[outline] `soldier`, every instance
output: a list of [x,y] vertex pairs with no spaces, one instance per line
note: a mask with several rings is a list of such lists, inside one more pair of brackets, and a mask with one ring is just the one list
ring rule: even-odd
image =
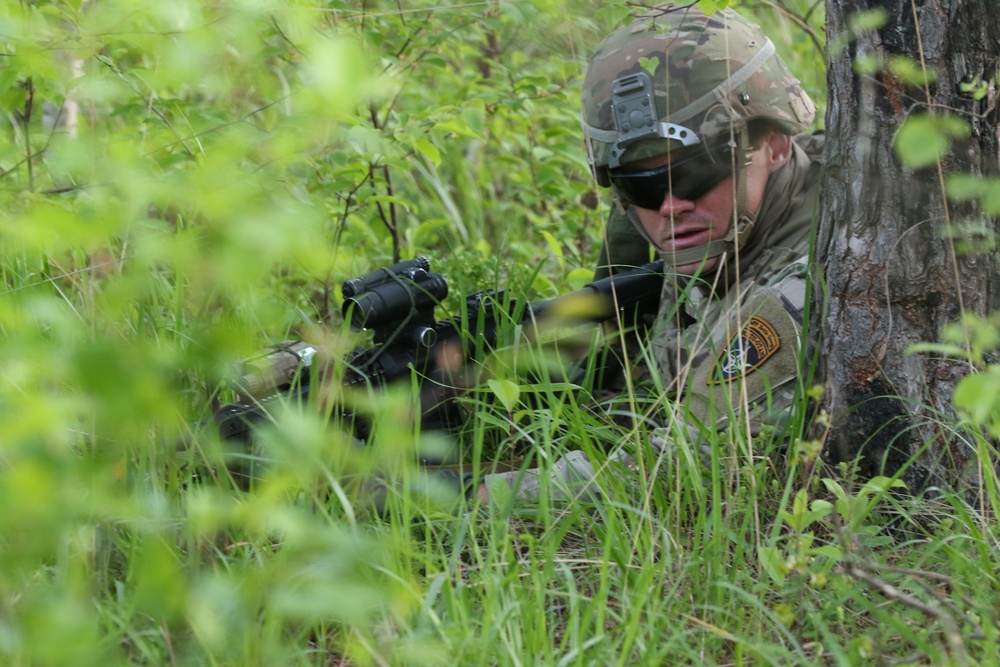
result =
[[[752,427],[780,418],[789,405],[799,371],[810,237],[818,200],[820,135],[801,135],[812,122],[816,108],[759,28],[730,9],[707,16],[694,7],[667,3],[607,36],[592,57],[582,86],[582,124],[589,162],[598,185],[612,190],[612,208],[597,274],[600,278],[619,267],[648,263],[651,249],[663,259],[667,268],[658,316],[648,341],[658,376],[654,420],[663,425],[652,432],[649,445],[665,455],[681,437],[691,444],[728,427],[735,417]],[[583,452],[573,451],[547,469],[486,475],[477,495],[485,502],[497,484],[510,485],[521,498],[538,496],[542,475],[548,475],[555,496],[593,495],[594,463]],[[633,466],[635,452],[611,451],[609,464]]]

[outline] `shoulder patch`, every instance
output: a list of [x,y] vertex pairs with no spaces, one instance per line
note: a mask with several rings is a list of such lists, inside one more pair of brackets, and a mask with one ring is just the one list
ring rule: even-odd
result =
[[761,316],[755,314],[719,355],[715,372],[709,374],[708,385],[720,384],[733,381],[746,375],[762,365],[769,358],[779,350],[781,345],[779,334],[773,325]]

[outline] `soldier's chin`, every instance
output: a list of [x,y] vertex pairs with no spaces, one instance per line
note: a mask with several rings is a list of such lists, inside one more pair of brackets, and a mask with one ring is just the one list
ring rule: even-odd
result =
[[697,274],[704,274],[716,268],[718,264],[719,257],[711,257],[701,261],[674,267],[677,274],[688,276],[693,276]]

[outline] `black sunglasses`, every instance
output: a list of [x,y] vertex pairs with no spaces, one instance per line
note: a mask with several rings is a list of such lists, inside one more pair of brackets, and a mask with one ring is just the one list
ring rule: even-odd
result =
[[731,148],[728,143],[702,150],[692,156],[655,168],[639,171],[627,171],[615,170],[610,173],[611,184],[618,196],[627,203],[644,209],[659,210],[668,191],[679,199],[692,201],[701,197],[733,173]]

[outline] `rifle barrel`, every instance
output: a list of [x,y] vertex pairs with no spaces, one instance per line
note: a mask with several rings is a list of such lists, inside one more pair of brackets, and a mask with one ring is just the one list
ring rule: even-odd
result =
[[549,316],[584,321],[602,321],[612,318],[616,312],[628,313],[635,308],[647,309],[658,306],[663,282],[663,260],[657,260],[623,273],[619,273],[588,284],[578,290],[543,303],[533,310],[535,316]]

